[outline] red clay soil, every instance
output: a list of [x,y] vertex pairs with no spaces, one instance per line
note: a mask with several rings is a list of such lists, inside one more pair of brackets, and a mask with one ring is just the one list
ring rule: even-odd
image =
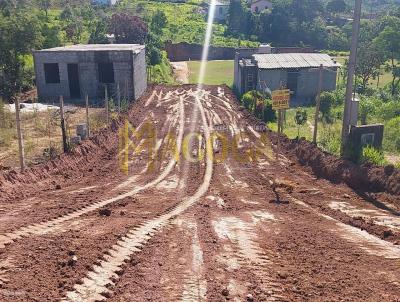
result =
[[[154,173],[143,172],[148,159],[140,153],[131,158],[132,166],[127,176],[122,174],[115,158],[118,148],[116,126],[100,133],[91,140],[77,147],[73,154],[63,156],[50,163],[33,168],[25,172],[3,172],[0,182],[0,231],[14,229],[54,218],[87,205],[95,205],[93,210],[58,223],[50,224],[38,232],[19,237],[14,231],[14,241],[0,247],[0,302],[59,301],[68,297],[68,301],[95,301],[94,294],[98,293],[102,299],[113,302],[142,301],[261,301],[400,302],[400,250],[396,242],[400,237],[399,207],[389,208],[399,197],[388,193],[366,193],[371,177],[354,182],[355,189],[346,184],[346,169],[358,169],[347,163],[338,175],[325,168],[316,169],[329,180],[311,171],[326,155],[330,168],[339,165],[339,160],[315,149],[318,160],[312,161],[313,145],[282,138],[284,152],[277,160],[263,156],[258,161],[242,162],[230,156],[223,162],[210,163],[203,159],[191,164],[183,159],[175,162],[170,158],[156,162]],[[259,132],[266,131],[264,126],[241,107],[227,87],[204,86],[209,93],[201,97],[201,106],[197,108],[192,85],[174,87],[154,87],[140,100],[133,105],[127,117],[136,127],[148,117],[154,120],[162,140],[170,130],[175,134],[181,130],[178,115],[183,106],[184,136],[193,130],[205,135],[205,129],[222,124],[226,126],[225,136],[231,141],[235,140],[237,128],[245,132],[238,151],[244,156],[247,148],[259,144],[258,133],[248,130],[249,125]],[[162,228],[144,228],[144,234],[130,232],[162,218],[195,196],[202,185],[208,185],[207,191],[200,194],[191,207],[168,219]],[[131,192],[149,183],[153,185],[134,194],[117,200],[124,192]],[[205,149],[205,144],[190,143],[192,154]],[[159,183],[152,184],[166,169],[172,161],[173,167]],[[352,207],[349,213],[332,208],[331,203]],[[116,199],[103,207],[96,208],[96,202]],[[113,261],[119,262],[118,268],[109,275],[108,267],[114,267]],[[148,100],[153,91],[160,94],[146,106]],[[76,193],[76,189],[89,188],[95,184],[99,187]],[[277,134],[268,132],[269,138],[275,143]],[[88,294],[90,298],[79,299],[80,291]],[[133,250],[127,237],[138,243]],[[205,111],[206,122],[202,121],[200,107]],[[122,253],[126,250],[133,251],[126,259]],[[161,151],[169,143],[161,140]],[[211,166],[212,178],[206,176]],[[387,178],[397,177],[397,171]],[[381,200],[392,201],[388,206]],[[220,150],[214,146],[215,155]],[[0,242],[6,237],[0,234]],[[377,186],[388,186],[385,182]]]
[[[54,160],[28,168],[23,172],[14,169],[8,170],[0,168],[0,189],[1,199],[6,201],[29,196],[29,192],[33,189],[55,189],[61,183],[72,183],[83,175],[93,172],[93,164],[105,156],[110,158],[117,153],[118,141],[117,130],[126,116],[122,116],[119,121],[113,121],[110,127],[99,131],[92,136],[90,140],[84,141],[79,145],[74,148],[70,154],[61,154]],[[145,116],[143,107],[136,106],[130,109],[128,118],[133,126]],[[139,103],[148,98],[152,89],[151,86],[137,102]]]
[[[290,139],[285,135],[281,135],[280,141],[282,145],[282,152],[289,156],[294,160],[311,169],[317,177],[326,179],[334,183],[345,183],[354,190],[362,192],[384,192],[396,195],[400,195],[400,170],[391,165],[385,167],[377,166],[368,163],[363,165],[358,165],[348,160],[341,159],[336,156],[322,150],[310,142],[303,139]],[[243,107],[237,108],[242,111],[246,118],[258,129],[264,129],[268,134],[274,144],[277,144],[278,134],[266,128],[265,124],[256,118]],[[233,92],[231,98],[238,102]]]

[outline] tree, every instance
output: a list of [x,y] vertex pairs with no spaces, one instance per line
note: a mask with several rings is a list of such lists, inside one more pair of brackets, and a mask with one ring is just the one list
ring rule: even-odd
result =
[[150,28],[152,32],[158,35],[161,35],[162,33],[163,28],[165,28],[167,24],[168,21],[167,20],[166,14],[163,12],[165,11],[157,10],[153,16],[152,16]]
[[386,26],[382,32],[378,36],[373,42],[386,54],[386,58],[390,60],[390,69],[392,73],[392,80],[391,87],[392,95],[394,95],[399,84],[400,80],[400,66],[396,60],[400,59],[400,18],[393,18],[392,24]]
[[307,111],[305,110],[298,109],[296,112],[294,119],[295,119],[295,123],[297,124],[298,128],[298,139],[300,136],[300,126],[304,125],[307,121],[308,118]]
[[60,35],[60,29],[58,25],[49,22],[45,22],[42,26],[41,32],[44,39],[43,42],[43,48],[50,48],[60,46],[61,43],[59,35]]
[[158,35],[154,34],[150,32],[147,37],[146,46],[146,52],[147,60],[148,64],[153,66],[161,63],[162,59],[162,55],[161,51],[163,43],[162,42]]
[[301,25],[304,22],[310,23],[323,12],[323,5],[321,1],[319,0],[292,0],[292,2],[290,8],[292,16],[296,19],[297,23],[297,25]]
[[291,30],[290,26],[290,22],[291,18],[288,12],[290,9],[290,1],[280,1],[275,3],[272,10],[270,18],[270,26],[271,40],[279,44],[286,44],[288,39],[288,34]]
[[335,50],[345,50],[349,49],[349,41],[347,37],[343,31],[339,28],[334,26],[332,27],[327,28],[327,41],[326,41],[328,49]]
[[251,12],[245,3],[241,0],[231,0],[230,3],[228,13],[227,23],[229,31],[236,36],[243,34],[247,35],[251,33],[252,29],[252,16]]
[[47,16],[48,18],[48,11],[50,8],[52,4],[52,1],[50,0],[38,0],[38,4],[41,9],[45,11],[46,18]]
[[346,2],[343,0],[332,0],[327,3],[326,8],[330,13],[336,14],[345,12],[347,8]]
[[108,44],[109,42],[106,35],[107,33],[107,20],[104,18],[100,18],[97,22],[94,29],[90,34],[89,40],[89,44]]
[[69,41],[71,41],[76,44],[81,42],[81,38],[84,30],[84,25],[83,18],[78,14],[82,11],[71,8],[68,4],[61,13],[60,16],[60,20],[62,21],[63,25],[63,30],[65,31],[66,37]]
[[114,34],[116,42],[120,44],[126,43],[137,44],[144,44],[148,33],[148,29],[146,24],[141,18],[123,13],[116,13],[112,15],[111,20],[109,26],[109,32]]
[[359,47],[357,60],[356,71],[356,76],[361,79],[361,92],[364,92],[366,89],[370,79],[378,76],[380,72],[380,68],[383,63],[384,65],[385,59],[384,52],[374,44],[370,43],[366,45],[363,44]]
[[31,53],[32,50],[41,46],[43,37],[41,35],[40,21],[29,12],[21,11],[16,11],[8,16],[0,15],[0,75],[2,74],[0,85],[1,89],[0,93],[7,99],[9,99],[22,88],[26,79],[25,64],[24,56]]

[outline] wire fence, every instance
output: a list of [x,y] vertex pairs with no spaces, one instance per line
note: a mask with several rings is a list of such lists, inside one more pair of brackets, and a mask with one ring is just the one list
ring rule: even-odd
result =
[[[25,158],[27,165],[32,165],[52,159],[62,152],[63,148],[62,139],[60,105],[59,100],[55,99],[45,103],[38,103],[34,100],[20,97],[20,116]],[[17,134],[15,104],[6,104],[0,99],[0,169],[9,167],[13,168],[19,166],[18,138]],[[88,100],[89,110],[89,121],[91,133],[106,126],[112,115],[121,112],[126,111],[129,105],[128,98],[124,98],[124,91],[121,95],[117,85],[107,85],[107,90],[104,86],[104,97]],[[85,101],[78,103],[74,101],[70,103],[66,102],[64,109],[66,132],[69,143],[76,142],[78,126],[87,123],[86,109],[84,105]]]

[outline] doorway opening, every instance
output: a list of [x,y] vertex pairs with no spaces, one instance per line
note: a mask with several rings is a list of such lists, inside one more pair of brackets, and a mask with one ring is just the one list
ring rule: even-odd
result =
[[287,74],[287,87],[293,94],[291,95],[295,96],[297,95],[298,81],[299,75],[299,71],[297,70],[289,70]]
[[78,99],[81,98],[80,86],[79,75],[78,64],[68,64],[67,69],[68,67],[68,77],[70,93],[70,97]]

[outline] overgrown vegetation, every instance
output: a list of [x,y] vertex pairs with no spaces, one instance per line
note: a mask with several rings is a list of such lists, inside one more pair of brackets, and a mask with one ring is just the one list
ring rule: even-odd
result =
[[360,160],[359,159],[360,163],[371,163],[377,165],[386,165],[387,161],[385,160],[383,152],[372,147],[368,146],[367,146],[362,149]]
[[272,122],[276,121],[276,111],[272,109],[272,104],[271,100],[257,91],[250,91],[242,96],[241,101],[242,105],[256,116],[256,117],[265,122]]

